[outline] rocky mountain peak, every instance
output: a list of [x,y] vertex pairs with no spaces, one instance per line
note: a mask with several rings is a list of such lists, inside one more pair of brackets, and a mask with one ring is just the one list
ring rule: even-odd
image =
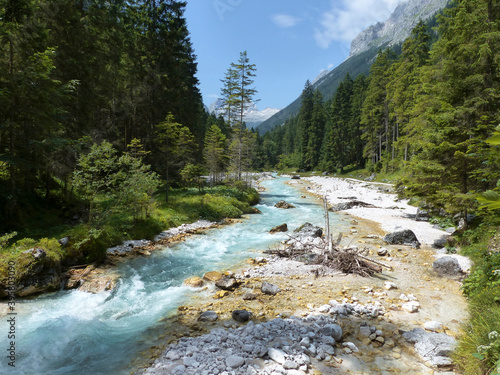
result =
[[425,20],[431,17],[445,7],[449,0],[401,0],[386,22],[379,22],[362,31],[351,43],[351,48],[349,57],[356,55],[368,50],[373,47],[378,47],[386,44],[393,45],[403,41],[409,36],[414,26],[421,20]]

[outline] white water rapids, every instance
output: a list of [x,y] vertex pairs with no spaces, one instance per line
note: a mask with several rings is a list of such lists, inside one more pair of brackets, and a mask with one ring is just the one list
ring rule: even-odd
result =
[[[290,231],[307,222],[324,227],[323,209],[314,198],[302,198],[299,190],[285,184],[285,179],[279,178],[262,182],[267,189],[261,196],[261,203],[256,207],[263,212],[252,216],[240,223],[209,231],[205,234],[190,237],[186,241],[153,253],[150,257],[141,257],[127,262],[118,269],[122,276],[115,291],[93,294],[77,291],[62,291],[30,299],[18,299],[16,307],[16,357],[15,368],[8,366],[8,324],[5,315],[0,322],[0,374],[42,375],[103,374],[130,374],[132,361],[142,351],[154,345],[154,341],[165,332],[160,320],[176,311],[177,307],[186,302],[196,291],[182,284],[189,276],[202,276],[205,272],[232,268],[249,258],[261,255],[261,251],[286,238],[285,234],[268,234],[269,230],[276,225],[287,223]],[[295,205],[295,209],[278,209],[273,205],[280,200],[284,200]],[[330,221],[333,228],[347,225],[332,213]]]

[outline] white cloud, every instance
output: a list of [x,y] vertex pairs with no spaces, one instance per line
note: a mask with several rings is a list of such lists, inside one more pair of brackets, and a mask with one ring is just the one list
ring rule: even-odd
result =
[[282,28],[287,28],[292,27],[299,23],[301,19],[290,15],[282,14],[275,14],[272,18],[273,22],[278,26]]
[[333,41],[349,43],[363,30],[369,26],[378,22],[385,21],[396,7],[400,0],[332,0],[330,10],[324,12],[320,20],[320,27],[316,28],[315,33],[315,40],[319,47],[326,49]]

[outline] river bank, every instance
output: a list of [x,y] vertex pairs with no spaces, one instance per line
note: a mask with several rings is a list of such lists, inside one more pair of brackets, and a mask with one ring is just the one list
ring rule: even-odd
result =
[[[353,208],[346,210],[351,225],[348,231],[343,231],[341,245],[364,247],[370,256],[389,264],[392,268],[369,278],[333,272],[327,276],[316,276],[308,268],[289,260],[272,257],[259,261],[251,268],[241,266],[233,270],[241,279],[242,285],[234,291],[221,295],[213,285],[207,286],[196,295],[190,303],[181,307],[172,319],[180,325],[188,328],[188,333],[179,333],[149,369],[139,372],[146,374],[168,374],[172,373],[195,374],[273,374],[340,374],[349,373],[372,374],[399,373],[422,374],[453,373],[453,363],[445,356],[426,356],[425,349],[430,352],[442,344],[442,355],[451,350],[453,338],[458,336],[467,317],[467,304],[460,291],[460,280],[439,276],[431,266],[438,252],[431,245],[450,234],[432,227],[429,223],[415,221],[416,208],[395,200],[389,186],[355,181],[314,177],[309,179],[289,181],[293,185],[317,196],[326,196],[330,204],[334,205],[353,198],[375,206],[371,208]],[[388,230],[412,229],[423,245],[421,249],[400,245],[388,245],[381,239]],[[253,314],[251,323],[244,325],[235,321],[231,313],[236,310],[246,310]],[[343,332],[333,344],[324,333],[325,325],[339,325]],[[262,292],[261,287],[264,281],[272,283],[282,290],[274,296]],[[216,313],[217,320],[210,322],[199,321],[200,316],[208,311]],[[257,333],[264,329],[270,337],[263,340]],[[218,340],[225,342],[216,351],[212,344]],[[408,303],[417,306],[412,313],[407,310]],[[259,348],[261,353],[250,351],[248,345]],[[300,357],[297,365],[287,362]],[[387,249],[383,256],[378,255],[381,248]],[[279,358],[275,356],[275,349],[280,351]],[[247,299],[248,294],[255,295],[252,300]],[[431,346],[424,349],[426,340]],[[434,339],[443,339],[440,345]],[[305,345],[306,335],[310,341]],[[288,345],[282,343],[285,337]]]

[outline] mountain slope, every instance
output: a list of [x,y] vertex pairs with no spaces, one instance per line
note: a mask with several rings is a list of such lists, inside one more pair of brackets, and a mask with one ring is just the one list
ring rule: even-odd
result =
[[[410,35],[412,29],[420,19],[429,19],[445,7],[449,0],[402,0],[386,22],[381,23],[371,26],[359,34],[352,42],[350,56],[344,62],[324,76],[319,78],[313,85],[313,89],[318,89],[326,100],[330,99],[335,93],[340,83],[348,72],[353,79],[360,74],[368,75],[371,66],[379,50],[400,43]],[[289,118],[299,113],[301,102],[300,95],[296,100],[257,127],[258,133],[263,134],[284,123]]]
[[[325,76],[317,80],[313,85],[314,89],[318,89],[326,100],[332,97],[337,89],[340,83],[345,77],[348,72],[353,79],[360,74],[368,75],[370,67],[374,60],[378,52],[378,48],[372,48],[348,59],[331,71]],[[290,118],[298,113],[301,105],[300,95],[296,100],[261,124],[257,127],[258,133],[263,134],[284,123],[286,119]]]
[[387,21],[378,23],[369,27],[358,35],[351,43],[350,57],[368,50],[373,47],[377,47],[384,44],[391,46],[403,42],[409,35],[420,19],[424,20],[429,19],[446,6],[449,0],[402,0],[390,16]]

